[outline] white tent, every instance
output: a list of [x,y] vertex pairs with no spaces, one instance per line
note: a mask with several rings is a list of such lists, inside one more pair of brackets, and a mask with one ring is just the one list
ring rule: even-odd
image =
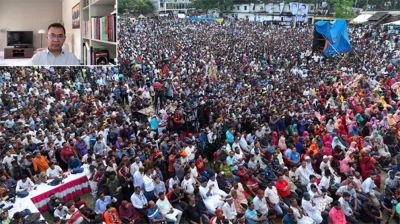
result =
[[352,19],[350,23],[355,24],[359,24],[367,22],[368,20],[372,15],[373,14],[361,14],[355,18],[353,20]]
[[147,19],[145,18],[147,17],[142,14],[141,13],[138,17],[138,19]]

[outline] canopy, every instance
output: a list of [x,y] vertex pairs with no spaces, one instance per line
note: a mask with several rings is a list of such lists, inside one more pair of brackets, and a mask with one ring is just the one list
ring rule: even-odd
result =
[[368,20],[372,15],[373,14],[361,14],[359,15],[355,18],[353,20],[352,19],[350,23],[355,24],[359,24],[367,22]]
[[343,19],[339,19],[331,22],[329,21],[318,21],[315,25],[315,30],[320,34],[326,39],[325,47],[323,52],[326,57],[330,54],[336,55],[336,54],[350,51],[352,48],[347,30],[347,21]]

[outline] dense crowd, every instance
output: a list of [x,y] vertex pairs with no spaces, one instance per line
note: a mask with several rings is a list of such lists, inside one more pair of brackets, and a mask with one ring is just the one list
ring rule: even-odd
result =
[[325,58],[312,50],[312,27],[285,28],[273,25],[243,21],[204,22],[170,19],[139,19],[121,17],[120,21],[119,46],[120,68],[0,68],[1,100],[1,133],[0,144],[4,154],[1,183],[4,197],[14,192],[20,198],[36,185],[49,179],[61,181],[67,173],[87,172],[92,193],[96,200],[94,208],[81,199],[66,203],[53,196],[48,203],[57,223],[98,223],[100,219],[106,223],[191,223],[270,223],[274,222],[316,224],[330,222],[334,224],[368,222],[377,223],[398,222],[400,210],[400,156],[399,149],[400,127],[400,76],[399,72],[400,46],[399,31],[377,26],[350,27],[349,32],[354,49],[349,54]]

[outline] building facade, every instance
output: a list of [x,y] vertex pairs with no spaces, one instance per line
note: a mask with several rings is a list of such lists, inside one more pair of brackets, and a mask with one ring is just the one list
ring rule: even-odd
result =
[[229,8],[226,8],[223,16],[234,19],[246,19],[250,21],[261,21],[259,22],[268,21],[291,22],[295,21],[302,22],[311,22],[313,17],[316,13],[323,14],[326,9],[327,11],[327,6],[323,4],[315,4],[299,3],[302,5],[297,5],[289,3],[268,3],[266,4],[236,4]]
[[193,0],[150,0],[150,2],[154,5],[156,13],[160,14],[161,13],[171,13],[169,12],[178,13],[186,13],[191,10],[195,10],[194,9],[192,6]]

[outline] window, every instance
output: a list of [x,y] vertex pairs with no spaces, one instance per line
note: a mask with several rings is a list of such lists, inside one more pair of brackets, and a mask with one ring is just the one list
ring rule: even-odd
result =
[[244,6],[244,10],[246,11],[247,10],[247,6]]
[[237,10],[240,10],[240,6],[237,6]]

